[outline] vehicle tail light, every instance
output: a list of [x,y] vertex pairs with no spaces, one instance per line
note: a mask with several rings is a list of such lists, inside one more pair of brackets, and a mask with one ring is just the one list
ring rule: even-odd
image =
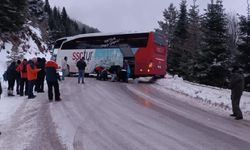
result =
[[148,66],[148,68],[152,68],[153,67],[153,63],[151,61]]

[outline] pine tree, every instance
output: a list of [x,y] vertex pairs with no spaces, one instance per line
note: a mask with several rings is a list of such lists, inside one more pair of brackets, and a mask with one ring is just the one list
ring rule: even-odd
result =
[[61,14],[59,8],[54,7],[52,13],[52,17],[50,19],[50,27],[52,34],[53,39],[57,39],[65,36],[65,32],[64,28],[65,29],[62,23]]
[[178,12],[173,4],[174,3],[171,3],[168,8],[169,9],[165,9],[163,12],[164,21],[159,21],[158,23],[160,27],[160,29],[159,30],[167,36],[168,40],[169,48],[171,48],[172,42],[174,36],[175,26],[176,28],[177,18]]
[[[16,1],[17,0],[1,0],[0,3],[0,28],[2,32],[11,31],[15,31],[19,29],[23,25],[24,21],[25,3],[27,1],[23,0],[19,0],[21,1],[16,4]],[[20,3],[20,6],[16,5]]]
[[209,4],[206,12],[204,16],[203,25],[203,32],[202,47],[201,56],[199,59],[199,63],[197,68],[199,81],[202,83],[220,87],[225,86],[226,86],[226,81],[228,72],[229,64],[228,65],[229,57],[229,52],[226,45],[227,38],[226,34],[227,32],[226,27],[227,23],[226,20],[226,16],[224,13],[223,5],[222,4],[222,0],[217,0],[215,4],[213,2]]
[[81,31],[76,21],[73,21],[74,30],[73,35],[79,34]]
[[245,75],[245,82],[246,88],[249,92],[250,90],[250,18],[249,18],[242,16],[240,18],[240,31],[238,45],[238,50],[240,51],[240,55],[238,57],[238,62],[241,64],[239,64],[243,69]]
[[65,7],[63,7],[61,15],[62,17],[63,22],[67,21],[68,17]]
[[86,34],[87,33],[85,27],[82,27],[81,34]]
[[1,32],[8,31],[9,31],[9,29],[12,25],[12,19],[7,15],[12,12],[9,10],[11,10],[10,6],[11,8],[10,1],[8,0],[1,0],[0,3],[0,30]]
[[[168,55],[172,56],[171,55],[173,52],[172,46],[175,28],[176,27],[178,11],[177,11],[175,6],[171,3],[168,8],[169,9],[165,9],[163,12],[164,21],[158,21],[158,22],[160,29],[156,29],[156,31],[159,31],[165,35],[166,35],[168,44]],[[168,56],[167,63],[169,64],[172,64],[174,59]],[[169,69],[171,73],[172,72],[173,73],[172,69],[170,69]],[[170,66],[172,65],[168,65],[168,69],[170,67],[173,68]]]
[[44,11],[48,13],[48,15],[51,15],[52,10],[49,3],[49,0],[45,0]]
[[170,73],[177,74],[178,74],[185,78],[187,69],[186,65],[187,61],[187,46],[186,48],[188,33],[187,27],[188,29],[188,23],[187,8],[186,0],[182,0],[180,6],[180,15],[179,13],[177,24],[174,33],[172,46],[173,50],[171,51],[169,51],[168,61],[169,69]]
[[27,0],[11,0],[11,3],[15,11],[12,17],[12,14],[11,17],[14,21],[16,31],[17,30],[19,30],[25,22],[27,10]]
[[198,5],[196,5],[196,0],[193,0],[193,5],[191,5],[191,9],[189,10],[188,17],[188,33],[187,44],[187,49],[188,53],[186,53],[187,59],[186,68],[187,66],[187,79],[192,81],[196,80],[196,73],[195,68],[198,61],[197,59],[199,55],[201,39],[201,27],[200,18],[199,14]]
[[71,31],[69,31],[73,29],[72,28],[70,24],[72,24],[72,23],[67,14],[65,7],[64,6],[61,13],[61,17],[62,21],[61,19],[63,25],[64,35],[66,36],[70,36],[71,35]]

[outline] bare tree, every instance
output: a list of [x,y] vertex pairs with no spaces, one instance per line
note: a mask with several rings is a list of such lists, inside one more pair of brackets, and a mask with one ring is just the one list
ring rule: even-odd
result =
[[228,43],[227,41],[228,48],[231,52],[231,55],[233,59],[237,53],[237,43],[239,36],[239,22],[238,18],[236,14],[231,12],[227,14],[227,21],[228,25],[227,23],[228,33]]
[[247,0],[247,15],[249,21],[250,19],[250,0]]

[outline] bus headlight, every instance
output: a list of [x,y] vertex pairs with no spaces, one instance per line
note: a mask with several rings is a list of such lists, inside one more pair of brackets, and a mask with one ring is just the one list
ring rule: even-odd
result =
[[143,72],[143,69],[140,69],[140,72]]
[[59,76],[62,76],[63,72],[62,74],[62,71],[58,71]]
[[150,72],[150,69],[146,70],[149,72]]

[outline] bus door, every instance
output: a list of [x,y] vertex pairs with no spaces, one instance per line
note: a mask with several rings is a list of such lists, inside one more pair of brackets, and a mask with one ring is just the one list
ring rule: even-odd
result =
[[120,50],[123,55],[123,61],[126,60],[128,60],[128,63],[130,67],[131,71],[131,76],[129,77],[133,77],[134,75],[135,60],[135,56],[131,48],[128,44],[120,44],[119,46]]

